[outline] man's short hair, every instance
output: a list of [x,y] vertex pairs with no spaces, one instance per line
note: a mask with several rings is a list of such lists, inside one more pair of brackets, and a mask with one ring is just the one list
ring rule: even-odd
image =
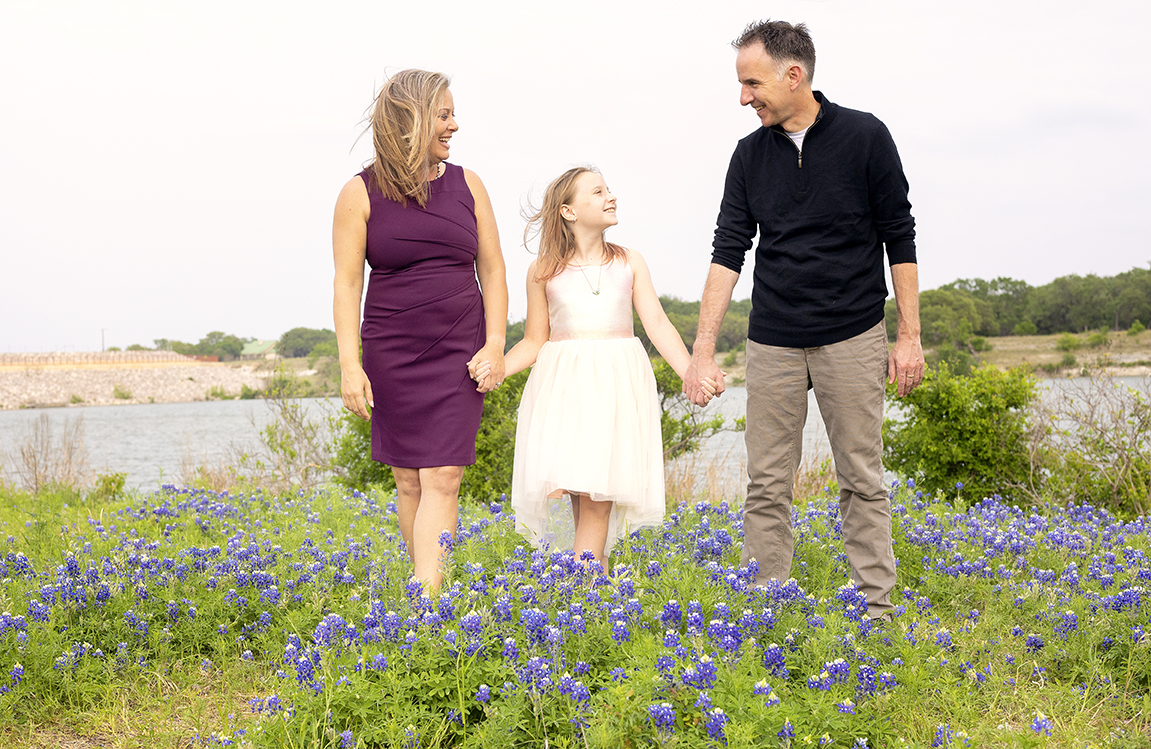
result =
[[814,45],[806,25],[802,23],[795,25],[782,21],[765,20],[750,23],[738,38],[731,43],[737,51],[757,42],[762,43],[767,53],[772,59],[781,78],[786,68],[793,64],[798,64],[803,70],[809,85],[813,77],[816,57]]

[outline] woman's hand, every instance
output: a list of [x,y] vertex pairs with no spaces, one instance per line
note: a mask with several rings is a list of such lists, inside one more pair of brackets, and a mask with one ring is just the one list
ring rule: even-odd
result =
[[495,343],[489,343],[479,350],[468,363],[469,374],[477,381],[477,391],[484,393],[490,392],[500,385],[504,379],[505,365],[502,345]]
[[370,409],[374,407],[374,402],[371,385],[362,367],[356,366],[341,370],[341,394],[344,407],[364,420],[370,420]]

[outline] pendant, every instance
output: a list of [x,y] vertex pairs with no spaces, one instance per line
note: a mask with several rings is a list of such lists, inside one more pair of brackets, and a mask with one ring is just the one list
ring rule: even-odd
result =
[[600,294],[600,290],[596,289],[592,291],[593,295],[598,295]]

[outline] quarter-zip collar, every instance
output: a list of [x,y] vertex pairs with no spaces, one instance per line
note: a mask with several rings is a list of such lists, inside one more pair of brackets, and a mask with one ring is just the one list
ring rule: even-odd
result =
[[[808,128],[804,140],[806,145],[807,139],[825,117],[830,121],[833,117],[837,106],[827,100],[821,92],[813,90],[813,96],[820,104],[820,108],[813,123]],[[797,152],[797,158],[798,168],[803,169],[802,151],[780,124],[772,125],[769,129],[782,135],[792,146]]]

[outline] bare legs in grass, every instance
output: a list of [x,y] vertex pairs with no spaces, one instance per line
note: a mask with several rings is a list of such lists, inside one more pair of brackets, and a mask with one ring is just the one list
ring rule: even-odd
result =
[[588,493],[568,492],[571,500],[575,532],[573,550],[577,560],[584,550],[591,551],[605,575],[608,570],[607,558],[605,552],[609,521],[613,505],[612,501],[594,501]]
[[450,551],[440,544],[440,536],[446,529],[454,540],[458,517],[458,493],[464,469],[458,465],[426,468],[392,468],[397,487],[399,527],[414,568],[414,576],[422,582],[426,591],[430,592],[438,589],[443,581],[443,570]]

